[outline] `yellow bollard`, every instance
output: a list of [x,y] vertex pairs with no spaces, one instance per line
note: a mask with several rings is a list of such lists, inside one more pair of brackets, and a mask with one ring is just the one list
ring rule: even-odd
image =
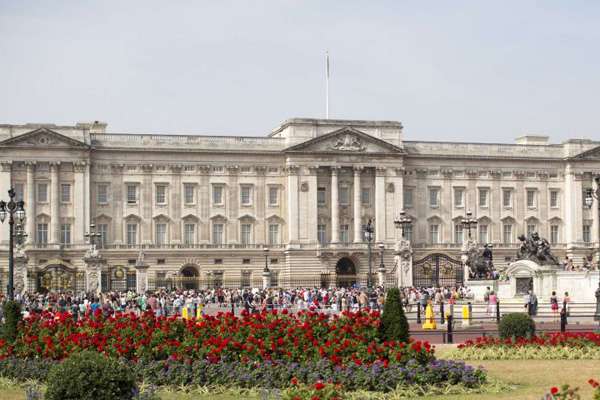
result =
[[470,320],[469,309],[468,305],[463,305],[462,310],[462,325],[463,327],[467,327],[471,324],[469,322]]
[[434,313],[431,303],[429,303],[426,308],[425,318],[425,322],[422,326],[423,329],[430,329],[434,330],[436,329],[436,325]]
[[189,318],[189,315],[187,306],[184,306],[182,309],[182,318],[186,320],[190,319]]
[[202,319],[202,305],[200,304],[198,304],[196,314],[196,319],[198,320]]

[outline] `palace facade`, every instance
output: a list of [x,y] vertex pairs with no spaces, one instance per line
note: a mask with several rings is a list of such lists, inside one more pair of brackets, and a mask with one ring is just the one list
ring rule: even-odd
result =
[[[394,247],[401,236],[393,221],[402,209],[412,218],[412,226],[406,229],[416,262],[438,254],[453,262],[460,260],[462,244],[468,235],[461,222],[469,210],[477,222],[470,235],[479,243],[493,243],[495,266],[502,268],[515,259],[519,235],[536,231],[551,242],[556,256],[562,259],[569,254],[578,265],[593,254],[598,242],[598,207],[585,207],[585,192],[594,185],[593,176],[600,174],[600,141],[573,139],[550,145],[546,136],[522,136],[511,144],[405,141],[400,122],[308,119],[289,119],[264,137],[137,134],[108,133],[106,123],[80,123],[73,126],[37,125],[0,125],[0,199],[7,200],[7,188],[14,187],[17,198],[25,200],[26,219],[23,227],[28,236],[19,249],[24,264],[27,289],[85,289],[85,252],[90,248],[85,236],[93,222],[99,235],[98,246],[102,259],[102,290],[136,288],[136,262],[142,249],[150,288],[169,285],[191,287],[206,285],[259,286],[266,259],[274,286],[331,285],[345,281],[364,283],[368,269],[368,248],[362,228],[371,219],[374,227],[373,273],[379,268],[381,251],[387,275],[394,274]],[[0,264],[2,288],[6,286],[8,226],[0,226]],[[440,279],[440,266],[433,262],[419,279]]]

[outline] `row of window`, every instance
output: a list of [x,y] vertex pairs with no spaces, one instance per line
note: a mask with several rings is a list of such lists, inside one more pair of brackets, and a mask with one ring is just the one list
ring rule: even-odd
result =
[[[47,203],[49,200],[48,183],[38,183],[36,187],[36,196],[37,202],[42,203]],[[71,203],[72,193],[72,185],[67,183],[61,183],[59,187],[60,192],[59,193],[61,203]],[[17,201],[18,200],[24,200],[24,184],[20,183],[14,183],[14,188]]]
[[[476,235],[479,243],[490,243],[490,230],[488,225],[480,223],[477,227],[472,229],[472,235]],[[514,224],[502,224],[502,243],[515,243]],[[430,224],[428,241],[432,244],[437,244],[441,243],[441,224]],[[454,243],[462,244],[466,234],[462,224],[458,223],[454,225]],[[555,244],[560,243],[560,226],[553,223],[550,227],[550,243]],[[345,224],[340,225],[339,236],[340,242],[345,243],[349,243],[349,226]],[[591,233],[593,227],[589,224],[583,224],[582,236],[584,243],[591,243],[592,239]],[[326,228],[325,224],[318,224],[318,239],[321,244],[327,243]],[[413,236],[413,226],[406,226],[404,229],[404,235],[408,240],[412,240]],[[537,231],[537,225],[533,224],[526,224],[527,236]]]
[[[350,204],[350,188],[346,186],[341,186],[343,187],[339,187],[338,194],[338,203],[343,206],[346,206]],[[318,206],[322,207],[326,205],[327,200],[327,189],[324,187],[317,187],[317,200]],[[361,202],[363,205],[367,205],[371,204],[371,188],[361,188]]]
[[[184,204],[189,205],[196,204],[197,194],[197,185],[190,183],[183,183],[183,196]],[[158,205],[166,205],[168,201],[168,190],[169,186],[165,184],[155,184],[155,203]],[[223,205],[225,201],[225,186],[221,184],[214,184],[212,187],[212,205]],[[252,205],[253,201],[253,185],[240,185],[240,203],[245,206]],[[126,198],[128,204],[137,204],[139,200],[139,184],[130,183],[126,185]],[[109,184],[97,184],[97,202],[100,204],[108,203],[109,197]],[[279,187],[275,186],[268,186],[268,206],[275,206],[279,205]]]
[[[192,245],[197,243],[197,224],[186,223],[183,227],[183,243],[187,245]],[[168,227],[166,223],[155,223],[155,244],[160,246],[168,243]],[[126,228],[126,243],[129,245],[135,245],[139,243],[139,224],[135,223],[127,223]],[[254,243],[252,224],[240,224],[240,243],[245,245]],[[224,224],[220,223],[213,223],[211,242],[214,244],[219,245],[224,243]],[[272,245],[276,245],[280,243],[280,228],[279,224],[268,224],[268,244]],[[38,244],[48,244],[48,223],[38,223],[36,238]],[[109,242],[108,231],[108,224],[97,224],[97,232],[100,234],[98,246],[103,247]],[[72,239],[71,232],[71,224],[61,224],[60,244],[70,244]]]
[[[441,201],[441,188],[437,187],[428,187],[428,203],[431,208],[436,208],[440,207]],[[454,188],[453,202],[455,207],[461,208],[465,207],[466,197],[466,188]],[[514,205],[514,194],[515,190],[512,188],[502,188],[502,206],[506,208],[512,208]],[[482,208],[487,208],[490,204],[490,188],[478,188],[478,206]],[[537,189],[526,189],[526,203],[528,208],[538,208],[538,199],[539,193]],[[403,194],[404,208],[412,208],[414,205],[414,188],[405,188]],[[560,190],[552,188],[549,192],[549,196],[548,200],[550,208],[557,208],[561,205],[559,204],[560,194]]]

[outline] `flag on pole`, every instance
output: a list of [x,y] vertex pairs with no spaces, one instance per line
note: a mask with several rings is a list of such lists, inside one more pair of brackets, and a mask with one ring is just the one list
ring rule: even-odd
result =
[[326,119],[329,119],[329,83],[330,71],[329,54],[327,50],[326,52],[326,91],[325,95],[326,99],[325,98],[326,104],[326,114],[325,112]]

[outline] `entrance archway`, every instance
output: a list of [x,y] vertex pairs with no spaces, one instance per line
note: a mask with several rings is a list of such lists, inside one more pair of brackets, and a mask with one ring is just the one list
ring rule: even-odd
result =
[[199,286],[199,272],[197,267],[193,265],[187,265],[182,268],[180,272],[181,280],[181,285],[184,290],[197,290]]
[[349,257],[341,257],[336,264],[336,287],[349,287],[355,285],[357,281],[355,262]]
[[53,292],[75,292],[78,288],[78,283],[80,287],[85,287],[83,277],[79,277],[80,282],[76,282],[78,279],[75,268],[67,266],[66,263],[60,260],[51,260],[51,261],[42,266],[36,273],[36,282],[37,290],[42,293]]

